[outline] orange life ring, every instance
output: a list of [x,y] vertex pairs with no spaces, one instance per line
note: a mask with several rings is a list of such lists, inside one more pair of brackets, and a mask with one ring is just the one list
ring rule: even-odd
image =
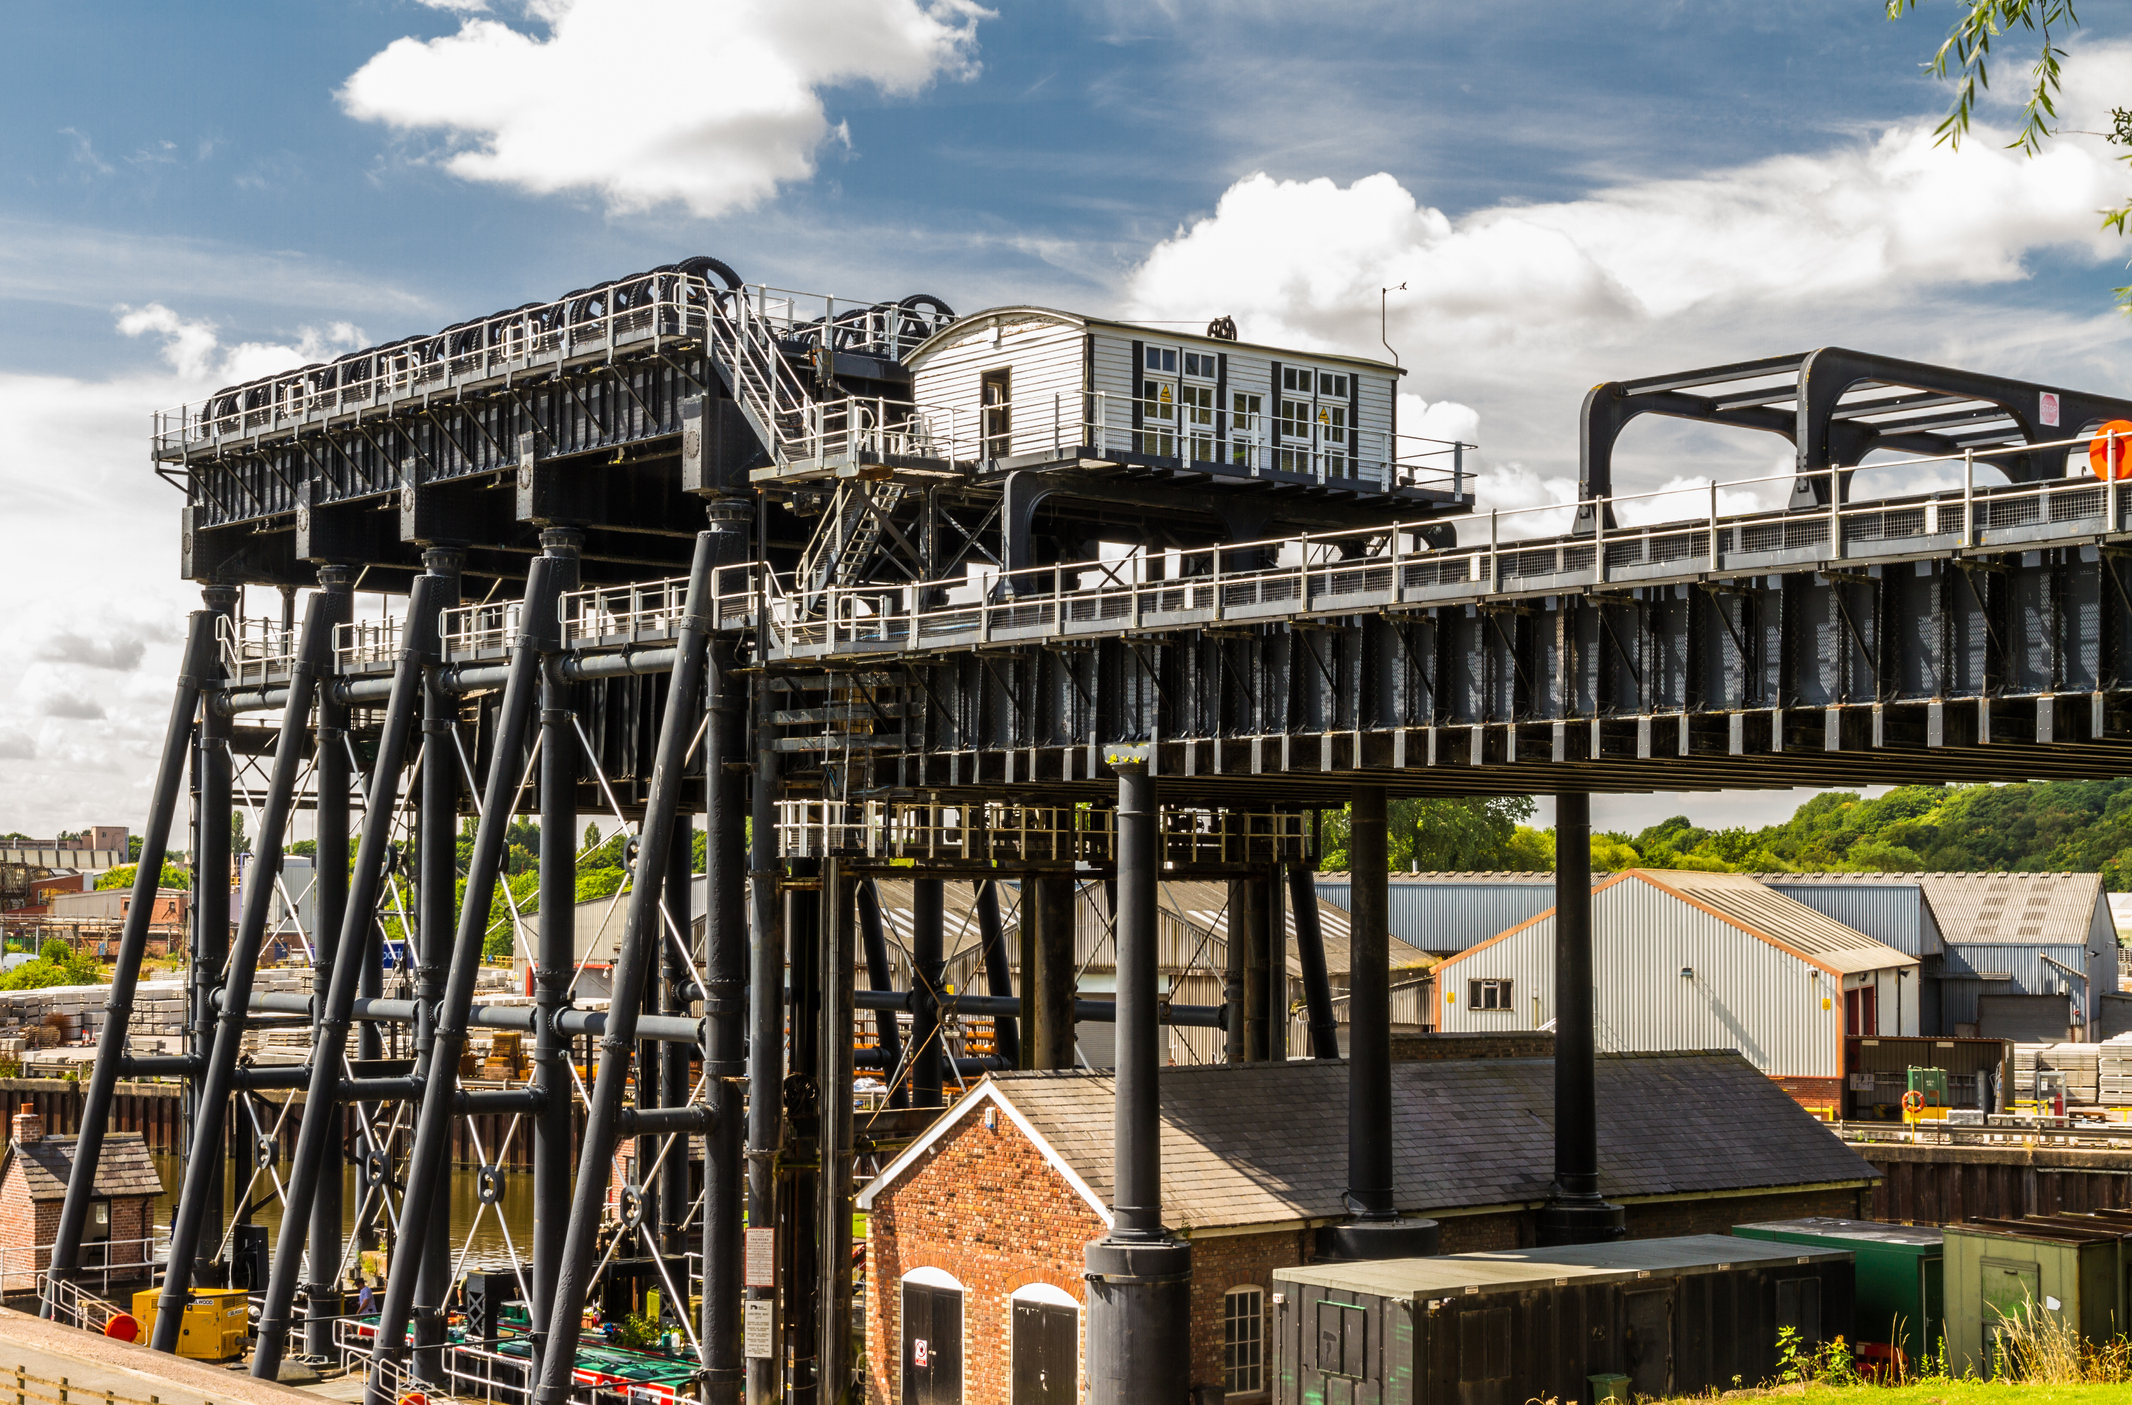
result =
[[1913,1089],[1905,1093],[1901,1101],[1901,1105],[1905,1111],[1914,1112],[1922,1111],[1925,1106],[1925,1095],[1920,1091]]
[[2132,420],[2114,419],[2101,425],[2091,439],[2088,453],[2091,469],[2097,478],[2107,481],[2132,477],[2132,466],[2126,463],[2127,450],[2132,447]]
[[135,1342],[140,1339],[141,1331],[139,1321],[129,1313],[119,1312],[107,1321],[102,1334],[109,1338],[124,1342]]

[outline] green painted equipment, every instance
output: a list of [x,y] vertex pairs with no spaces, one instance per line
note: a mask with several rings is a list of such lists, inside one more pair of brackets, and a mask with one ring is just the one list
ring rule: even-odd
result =
[[1898,1225],[1823,1216],[1734,1226],[1734,1236],[1852,1251],[1855,1259],[1854,1330],[1862,1359],[1886,1360],[1898,1352],[1912,1363],[1937,1356],[1944,1331],[1942,1258],[1944,1233],[1938,1227]]
[[2071,1326],[2091,1343],[2101,1343],[2128,1331],[2128,1269],[2132,1269],[2132,1214],[2105,1211],[2097,1214],[2063,1214],[2010,1220],[1986,1219],[1944,1227],[1944,1271],[1949,1368],[1990,1377],[1996,1365],[1995,1346],[2013,1321],[2046,1319]]

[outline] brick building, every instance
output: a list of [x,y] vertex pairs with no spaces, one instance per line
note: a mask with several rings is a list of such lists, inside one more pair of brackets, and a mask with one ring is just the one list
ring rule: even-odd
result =
[[[27,1104],[13,1117],[13,1134],[0,1169],[0,1293],[34,1292],[36,1271],[47,1267],[73,1163],[74,1139],[44,1136],[43,1119]],[[148,1279],[151,1271],[152,1206],[164,1188],[140,1133],[112,1133],[106,1137],[85,1238],[84,1267],[114,1270],[102,1282],[121,1283]]]
[[[990,1076],[891,1163],[859,1195],[868,1213],[869,1405],[1043,1405],[1080,1399],[1083,1246],[1109,1228],[1114,1081],[1107,1073],[1020,1072]],[[1192,1380],[1246,1400],[1262,1394],[1267,1296],[1273,1269],[1308,1262],[1315,1229],[1344,1215],[1347,1071],[1342,1061],[1168,1067],[1161,1076],[1164,1223],[1193,1242]],[[1625,1209],[1634,1238],[1724,1231],[1736,1222],[1815,1215],[1864,1217],[1875,1171],[1735,1052],[1601,1055],[1597,1068],[1602,1190]],[[1531,1246],[1552,1170],[1553,1062],[1545,1058],[1497,1057],[1393,1064],[1395,1172],[1402,1209],[1440,1219],[1445,1253]]]

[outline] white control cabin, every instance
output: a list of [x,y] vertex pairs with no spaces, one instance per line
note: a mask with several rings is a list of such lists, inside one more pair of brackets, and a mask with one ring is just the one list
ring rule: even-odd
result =
[[1463,491],[1456,446],[1400,439],[1396,432],[1397,366],[1364,358],[1301,352],[1030,307],[1004,307],[965,316],[936,333],[906,357],[916,408],[935,456],[977,464],[981,473],[1072,463],[1146,463],[1383,491],[1416,486]]

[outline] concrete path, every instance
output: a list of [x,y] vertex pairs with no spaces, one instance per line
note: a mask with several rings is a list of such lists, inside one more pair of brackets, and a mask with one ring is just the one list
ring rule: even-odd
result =
[[10,1310],[0,1309],[0,1381],[11,1387],[16,1368],[48,1381],[66,1380],[74,1405],[98,1405],[106,1390],[130,1401],[156,1401],[160,1405],[318,1405],[319,1396],[275,1383],[255,1381],[240,1370],[157,1353]]

